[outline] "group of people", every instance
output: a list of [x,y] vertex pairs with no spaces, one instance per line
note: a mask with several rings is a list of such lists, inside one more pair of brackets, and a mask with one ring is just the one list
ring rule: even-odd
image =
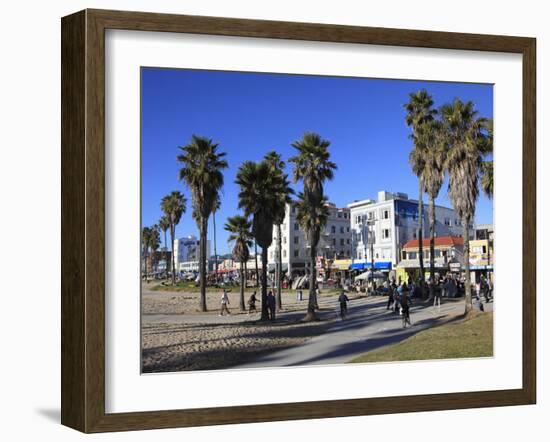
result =
[[[274,321],[276,316],[276,299],[274,293],[270,290],[267,296],[267,300],[268,316],[271,321]],[[223,289],[221,300],[221,310],[219,316],[230,315],[229,306],[230,303],[228,293],[231,290]],[[248,313],[249,315],[257,311],[256,304],[257,300],[256,291],[254,291],[251,295],[248,300]]]
[[388,302],[385,310],[390,310],[398,315],[402,315],[403,319],[403,326],[411,325],[410,314],[410,307],[412,304],[411,296],[414,292],[414,287],[409,286],[404,280],[398,287],[394,280],[388,287]]

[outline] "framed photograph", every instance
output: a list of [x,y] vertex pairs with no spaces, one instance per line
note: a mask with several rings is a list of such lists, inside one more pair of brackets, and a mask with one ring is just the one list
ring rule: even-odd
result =
[[531,404],[536,402],[536,104],[536,42],[533,38],[98,10],[87,10],[62,18],[62,423],[85,433]]

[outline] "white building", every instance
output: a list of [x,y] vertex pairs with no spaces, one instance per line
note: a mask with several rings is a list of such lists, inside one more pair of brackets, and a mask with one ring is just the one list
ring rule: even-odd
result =
[[[282,233],[282,255],[283,271],[288,271],[288,275],[293,276],[305,274],[310,265],[310,250],[305,234],[301,229],[296,218],[296,208],[291,204],[287,206],[284,221],[281,227]],[[352,252],[350,217],[350,212],[348,208],[338,208],[333,204],[328,204],[329,214],[326,226],[317,248],[317,256],[329,259],[350,257]],[[277,229],[274,225],[272,245],[268,248],[268,270],[273,272],[276,261]]]
[[[175,266],[177,272],[192,272],[190,271],[198,272],[199,270],[200,242],[201,241],[194,236],[191,235],[174,240],[174,246]],[[207,240],[206,248],[207,250],[207,257],[210,257],[210,241]]]
[[[353,263],[351,268],[358,269],[370,268],[373,261],[375,269],[386,270],[394,269],[400,259],[400,247],[410,240],[417,239],[419,226],[418,217],[418,201],[410,199],[403,193],[392,193],[385,191],[379,191],[377,201],[369,199],[353,202],[346,207],[350,208],[353,251],[352,255]],[[453,209],[436,205],[436,236],[462,236],[462,228],[460,220]],[[423,213],[424,222],[423,231],[423,237],[429,236],[429,221],[428,204],[425,203]]]

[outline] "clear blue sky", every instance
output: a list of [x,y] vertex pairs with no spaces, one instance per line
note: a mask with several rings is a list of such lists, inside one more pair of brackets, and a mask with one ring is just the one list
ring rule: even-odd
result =
[[[178,147],[188,143],[192,134],[207,136],[220,144],[219,150],[227,152],[229,167],[226,171],[221,210],[217,214],[218,254],[230,251],[223,225],[227,217],[238,213],[237,204],[238,185],[233,184],[238,167],[245,160],[259,161],[269,150],[277,150],[286,161],[296,150],[289,145],[307,131],[315,131],[329,141],[332,160],[338,165],[334,180],[326,185],[326,193],[337,206],[344,206],[355,199],[376,198],[378,190],[407,192],[412,199],[418,196],[418,185],[408,163],[408,155],[411,149],[410,130],[406,125],[403,104],[408,101],[408,94],[425,87],[432,96],[437,107],[457,97],[474,102],[481,116],[493,117],[493,89],[491,85],[295,75],[142,68],[142,226],[156,223],[161,215],[160,199],[172,190],[181,190],[188,198],[188,208],[176,230],[177,237],[192,234],[198,236],[197,228],[190,214],[191,193],[178,178],[179,167],[176,158],[180,151]],[[476,214],[476,223],[492,223],[492,203],[481,195]],[[445,184],[438,199],[437,204],[451,207]],[[208,236],[212,240],[212,221]]]

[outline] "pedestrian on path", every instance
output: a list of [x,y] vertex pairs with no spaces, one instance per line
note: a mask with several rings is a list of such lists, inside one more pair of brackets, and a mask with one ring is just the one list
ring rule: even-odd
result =
[[347,314],[347,303],[349,302],[349,298],[348,298],[345,293],[343,289],[338,299],[340,306],[340,315],[342,319],[346,319],[345,318]]
[[267,300],[268,314],[270,320],[273,321],[275,320],[276,302],[275,295],[274,297],[273,291],[270,290],[267,296]]
[[248,313],[249,315],[256,312],[256,302],[257,300],[256,295],[256,291],[254,291],[250,297],[248,301],[249,310]]
[[386,310],[390,310],[392,308],[394,301],[394,293],[397,287],[395,283],[393,283],[389,285],[388,290],[388,300]]
[[224,289],[222,294],[221,301],[221,310],[219,316],[223,316],[225,311],[229,316],[230,314],[230,313],[228,308],[229,302],[230,304],[228,294],[226,289]]
[[409,294],[409,289],[404,281],[400,289],[401,289],[400,296],[400,303],[402,318],[403,327],[404,329],[408,323],[409,327],[411,325],[410,316],[410,308],[411,300]]
[[441,311],[441,299],[442,295],[441,290],[443,289],[439,286],[436,286],[434,289],[434,301],[433,306],[435,310],[436,305],[436,303],[438,307],[438,311]]

